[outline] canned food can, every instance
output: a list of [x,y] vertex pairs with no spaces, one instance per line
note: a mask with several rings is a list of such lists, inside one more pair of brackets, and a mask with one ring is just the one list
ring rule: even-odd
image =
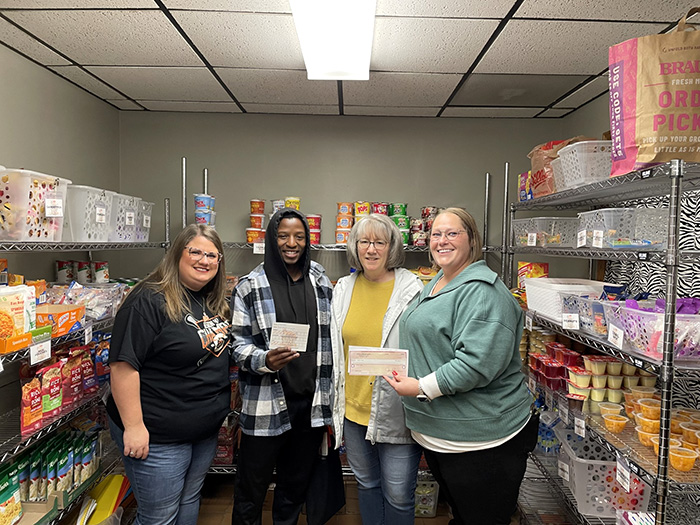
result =
[[399,215],[407,215],[407,204],[405,203],[392,203],[389,207],[389,214],[390,216]]
[[276,200],[272,200],[273,213],[282,209],[285,207],[285,200],[283,199],[274,199]]
[[336,229],[336,233],[335,240],[336,244],[347,244],[350,232],[350,229],[342,229],[338,228],[340,229]]
[[250,214],[264,214],[265,205],[265,201],[261,199],[250,199]]
[[372,203],[371,204],[371,213],[374,214],[388,215],[389,203],[385,202],[374,202]]
[[309,233],[310,237],[310,244],[315,245],[316,245],[320,244],[321,234],[321,230],[317,229],[310,229]]
[[90,263],[90,267],[92,278],[94,283],[109,283],[109,269],[107,261],[93,261]]
[[265,230],[256,228],[246,228],[246,241],[249,243],[260,242],[264,241],[265,235]]
[[92,282],[91,274],[90,269],[90,261],[73,261],[73,266],[74,280],[81,284],[87,284]]
[[421,218],[426,218],[435,217],[438,211],[438,208],[434,206],[425,206],[421,208]]
[[337,219],[336,224],[337,228],[342,229],[350,229],[353,225],[354,219],[352,215],[337,215]]
[[321,222],[322,216],[318,214],[307,214],[306,217],[308,225],[310,230],[321,230]]
[[300,198],[298,197],[285,197],[285,207],[300,210]]
[[75,277],[73,267],[73,261],[67,260],[59,260],[55,261],[56,275],[56,282],[60,284],[67,284],[75,280]]
[[354,203],[354,211],[355,216],[364,215],[368,215],[370,212],[370,203],[366,201],[358,201]]
[[354,207],[352,202],[338,202],[337,205],[337,213],[340,215],[352,215]]
[[399,229],[410,229],[410,225],[411,226],[409,217],[404,215],[395,215],[391,216],[392,221],[397,225]]
[[252,214],[251,212],[250,217],[250,227],[253,228],[258,229],[262,229],[264,228],[265,220],[265,215],[263,214]]

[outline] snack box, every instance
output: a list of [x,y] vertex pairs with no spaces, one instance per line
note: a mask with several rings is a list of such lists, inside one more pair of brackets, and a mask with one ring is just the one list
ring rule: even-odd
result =
[[51,325],[52,329],[52,338],[59,337],[69,333],[83,328],[85,321],[85,307],[81,305],[41,305],[36,308],[37,322],[37,326],[44,326]]
[[0,354],[5,354],[12,353],[27,347],[35,343],[38,343],[50,338],[50,332],[51,330],[49,326],[43,326],[26,333],[2,339],[0,339]]

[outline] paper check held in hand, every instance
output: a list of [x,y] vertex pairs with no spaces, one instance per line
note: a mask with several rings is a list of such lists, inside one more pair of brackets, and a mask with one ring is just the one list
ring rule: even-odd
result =
[[408,350],[384,348],[349,346],[348,359],[348,371],[349,375],[361,375],[374,376],[387,375],[391,376],[394,370],[401,376],[406,376],[408,372]]
[[269,348],[272,349],[283,347],[287,347],[297,352],[306,352],[308,335],[310,326],[305,324],[274,322],[270,338]]

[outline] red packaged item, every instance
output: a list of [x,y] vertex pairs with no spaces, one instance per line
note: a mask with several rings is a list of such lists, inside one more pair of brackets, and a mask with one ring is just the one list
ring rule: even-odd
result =
[[566,350],[566,346],[561,343],[557,342],[549,342],[545,344],[545,348],[548,356],[559,361],[556,356],[556,349]]
[[565,348],[556,348],[555,351],[555,359],[560,362],[566,366],[580,366],[582,361],[582,357],[579,353],[569,349]]
[[69,411],[77,405],[83,397],[83,389],[82,366],[80,356],[74,356],[63,360],[62,375],[63,402],[62,403],[62,411]]
[[541,359],[542,370],[544,375],[551,378],[556,378],[565,377],[565,368],[563,364],[556,360],[551,358]]
[[22,394],[21,401],[21,435],[26,436],[40,429],[42,424],[43,411],[42,407],[41,384],[40,380],[36,377],[31,380],[23,384],[21,390]]
[[50,419],[59,415],[62,407],[62,368],[63,364],[60,361],[56,363],[42,368],[36,373],[41,382],[41,389],[43,416],[44,420]]

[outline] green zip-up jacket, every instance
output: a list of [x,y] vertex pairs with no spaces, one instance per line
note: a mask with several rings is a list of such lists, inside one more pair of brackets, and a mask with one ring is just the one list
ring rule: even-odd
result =
[[427,404],[412,397],[403,397],[408,428],[422,434],[448,440],[479,442],[501,439],[514,433],[528,421],[532,399],[525,385],[518,348],[523,326],[523,312],[504,284],[484,261],[477,261],[466,268],[433,297],[429,293],[442,275],[442,271],[427,285],[417,300],[408,307],[400,321],[400,347],[409,349],[409,376],[420,378],[434,372],[443,395]]

